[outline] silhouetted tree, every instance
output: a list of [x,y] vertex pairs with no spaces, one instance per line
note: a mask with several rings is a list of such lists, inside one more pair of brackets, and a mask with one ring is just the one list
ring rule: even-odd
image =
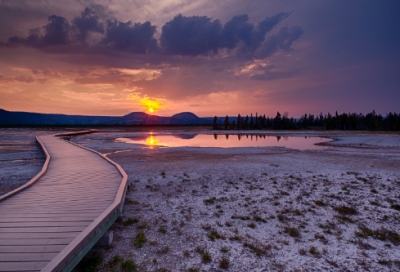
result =
[[254,129],[254,123],[252,114],[251,113],[250,122],[250,129]]
[[213,129],[216,130],[217,128],[217,116],[215,116],[213,122]]
[[242,119],[240,114],[238,114],[237,123],[237,128],[238,130],[242,128]]
[[224,126],[225,130],[229,129],[229,119],[228,115],[227,115],[224,122]]
[[244,121],[243,127],[244,129],[248,129],[248,123],[249,119],[248,115],[247,115]]
[[[282,116],[278,111],[275,118],[265,117],[265,115],[259,116],[257,112],[255,117],[247,115],[244,119],[239,113],[237,119],[229,123],[229,118],[227,115],[223,126],[226,129],[305,129],[344,130],[369,130],[374,131],[378,130],[393,131],[400,131],[400,114],[389,112],[385,118],[373,111],[365,115],[356,113],[344,113],[340,114],[336,111],[334,115],[328,113],[324,116],[323,112],[316,116],[310,113],[302,115],[298,121],[292,117],[290,119],[286,111]],[[217,117],[214,117],[213,126],[214,129],[218,129],[222,127],[218,122]]]

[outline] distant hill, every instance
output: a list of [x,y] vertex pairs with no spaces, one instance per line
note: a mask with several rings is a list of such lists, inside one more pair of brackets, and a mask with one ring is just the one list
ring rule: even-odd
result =
[[105,116],[93,116],[75,115],[53,114],[48,114],[24,112],[13,112],[0,109],[0,125],[14,124],[47,125],[99,125],[103,124],[107,125],[114,124],[177,124],[177,125],[184,124],[212,124],[213,118],[205,117],[207,118],[201,118],[190,112],[184,112],[176,114],[170,117],[166,117],[148,114],[143,112],[133,112],[121,117]]

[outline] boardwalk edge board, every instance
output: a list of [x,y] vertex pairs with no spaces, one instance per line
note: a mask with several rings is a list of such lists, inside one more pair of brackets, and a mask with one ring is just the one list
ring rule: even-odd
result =
[[[122,214],[122,210],[126,194],[128,176],[119,164],[114,162],[102,154],[96,151],[72,142],[68,141],[68,143],[91,152],[95,153],[114,166],[122,176],[122,180],[119,186],[113,203],[107,208],[96,218],[58,254],[49,262],[47,264],[41,271],[45,272],[62,271],[71,271],[104,234],[117,219]],[[0,197],[0,202],[18,193],[31,186],[45,174],[48,168],[51,157],[49,153],[37,136],[36,139],[42,148],[46,156],[46,160],[41,171],[32,179],[24,185]],[[96,132],[99,130],[86,130],[84,131],[70,132],[52,135],[66,141],[69,140],[69,136]]]

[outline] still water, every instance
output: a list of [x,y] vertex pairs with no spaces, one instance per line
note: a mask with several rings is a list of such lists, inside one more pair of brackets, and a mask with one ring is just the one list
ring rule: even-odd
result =
[[321,150],[327,147],[316,145],[314,144],[331,141],[331,139],[320,137],[304,137],[256,135],[248,135],[242,134],[238,135],[220,134],[192,134],[194,135],[182,134],[160,135],[146,134],[148,135],[142,135],[132,136],[128,138],[117,138],[116,141],[126,143],[147,145],[149,147],[180,147],[184,146],[193,147],[219,147],[223,148],[240,147],[283,147],[304,150]]

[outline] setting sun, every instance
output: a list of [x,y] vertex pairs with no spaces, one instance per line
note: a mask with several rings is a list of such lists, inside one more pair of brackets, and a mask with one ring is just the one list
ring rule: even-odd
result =
[[142,106],[147,112],[152,113],[157,112],[158,110],[162,108],[162,106],[159,99],[151,99],[146,97],[140,99],[140,104],[141,102]]

